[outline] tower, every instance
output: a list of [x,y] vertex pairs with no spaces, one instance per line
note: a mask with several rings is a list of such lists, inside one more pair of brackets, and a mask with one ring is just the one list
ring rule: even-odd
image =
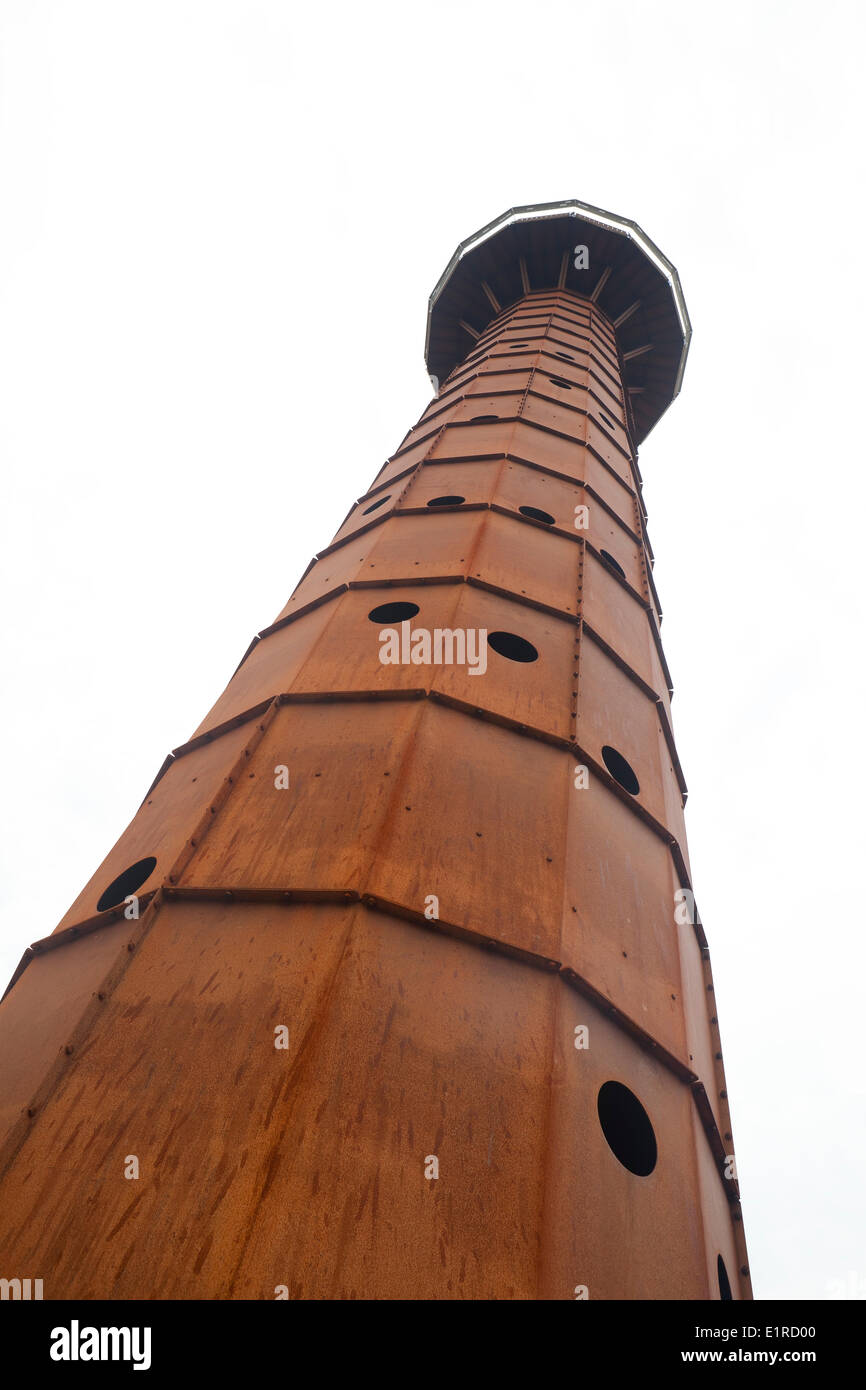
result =
[[257,634],[225,690],[190,739],[168,756],[132,822],[51,935],[28,948],[0,1008],[4,1076],[0,1122],[0,1273],[43,1280],[46,1298],[751,1298],[709,953],[692,891],[683,815],[685,785],[676,751],[636,449],[679,390],[691,331],[676,271],[636,225],[576,202],[512,210],[459,247],[430,299],[426,359],[437,393],[270,625]]

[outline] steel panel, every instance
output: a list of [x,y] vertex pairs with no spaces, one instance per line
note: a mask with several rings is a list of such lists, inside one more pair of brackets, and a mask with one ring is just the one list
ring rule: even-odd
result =
[[[677,923],[684,1020],[691,1066],[703,1084],[719,1131],[723,1135],[727,1128],[720,1106],[717,1063],[714,1054],[718,1049],[718,1030],[713,1034],[709,1020],[715,1013],[714,994],[707,992],[703,958],[693,922],[687,921]],[[679,917],[687,915],[687,905],[680,908]]]
[[537,507],[553,515],[557,526],[574,531],[575,535],[582,534],[575,529],[576,507],[580,505],[588,505],[590,526],[593,522],[592,499],[584,489],[564,480],[549,476],[542,471],[508,461],[500,472],[493,499],[497,504],[517,510],[524,505]]
[[[569,406],[577,406],[586,410],[591,380],[588,366],[562,362],[563,369],[560,373],[552,362],[546,360],[534,373],[532,381],[532,392],[537,398],[542,396]],[[567,386],[559,385],[559,381],[569,382]]]
[[[667,825],[668,805],[662,784],[665,777],[672,776],[662,759],[661,737],[655,703],[594,643],[586,641],[581,645],[577,730],[578,744],[603,767],[602,749],[606,744],[614,747],[632,766],[640,784],[640,791],[635,799],[661,823]],[[679,826],[668,826],[675,836]]]
[[[287,687],[292,693],[370,691],[424,688],[444,691],[459,699],[561,737],[571,735],[570,698],[576,630],[573,624],[503,597],[460,583],[444,585],[395,585],[382,589],[353,590],[329,605],[334,616],[318,640],[314,660],[301,668]],[[419,613],[411,619],[410,632],[419,629],[481,629],[513,633],[532,643],[539,652],[539,660],[519,665],[489,650],[486,673],[470,675],[468,666],[408,664],[392,665],[380,662],[382,626],[369,622],[367,614],[380,604],[407,600],[419,605]],[[261,650],[273,644],[274,652],[261,669],[271,680],[258,688],[255,702],[279,692],[280,674],[276,653],[285,638],[279,631],[261,642],[246,664],[251,666]]]
[[523,518],[487,512],[484,526],[479,531],[471,565],[471,574],[499,588],[506,588],[573,616],[577,613],[582,548],[575,539],[557,534],[545,526],[528,524]]
[[385,517],[376,528],[319,560],[301,583],[282,612],[280,618],[346,583],[399,579],[419,580],[431,577],[455,576],[465,573],[486,513],[481,511],[432,511],[424,516]]
[[[649,602],[650,596],[642,555],[642,548],[601,505],[593,505],[591,498],[585,498],[589,508],[589,525],[584,533],[596,550],[606,549],[620,564],[630,585]],[[622,594],[622,602],[629,602],[628,595]],[[590,559],[589,564],[597,565],[597,561]],[[597,590],[594,584],[593,593],[594,598]]]
[[[587,552],[584,565],[582,614],[586,622],[648,685],[657,690],[660,668],[650,628],[650,617],[641,603],[626,591],[602,560]],[[620,558],[619,544],[615,557]]]
[[[279,710],[250,760],[248,774],[237,786],[179,880],[183,887],[235,887],[361,891],[371,857],[376,855],[384,821],[397,788],[412,731],[421,716],[425,701],[285,705]],[[288,788],[277,788],[279,766],[288,768]]]
[[692,1121],[695,1149],[697,1154],[701,1212],[704,1226],[706,1273],[710,1299],[718,1300],[720,1296],[717,1263],[718,1255],[722,1256],[728,1276],[733,1300],[738,1301],[744,1298],[744,1288],[748,1290],[746,1296],[751,1298],[750,1283],[741,1274],[742,1262],[730,1204],[723,1189],[724,1180],[720,1178],[697,1114],[693,1110]]
[[324,603],[259,642],[229,682],[222,694],[195,732],[193,738],[254,707],[274,694],[287,690],[335,613],[335,601]]
[[[110,1001],[86,1054],[75,1061],[7,1178],[3,1247],[13,1266],[43,1271],[47,1296],[135,1298],[146,1287],[154,1298],[273,1298],[276,1284],[288,1284],[291,1298],[398,1299],[410,1288],[417,1298],[534,1298],[543,1184],[553,977],[356,907],[167,906]],[[122,1180],[124,1156],[138,1154],[142,1177],[134,1184]],[[289,1026],[290,1050],[275,1051],[273,1027],[282,1020]],[[425,1157],[439,1158],[439,1180],[424,1180]],[[87,1119],[78,1112],[82,1086],[92,1100]],[[155,1025],[164,1045],[152,1049]]]
[[[557,959],[565,850],[564,817],[568,792],[567,753],[457,711],[427,703],[415,731],[411,757],[403,769],[399,796],[371,866],[366,891],[424,913],[429,894],[438,897],[440,918],[466,929],[544,957]],[[507,892],[503,892],[503,873],[507,864]]]
[[493,392],[484,382],[484,390],[474,394],[462,391],[438,404],[439,408],[434,417],[422,418],[414,429],[407,435],[405,444],[411,446],[417,439],[425,437],[433,429],[452,427],[456,424],[470,424],[479,416],[495,416],[501,419],[508,419],[518,415],[526,386],[512,379],[503,392]]
[[538,362],[541,344],[539,343],[528,350],[518,351],[511,351],[497,344],[493,344],[490,349],[485,355],[485,364],[492,370],[507,372],[524,368],[531,369]]
[[573,777],[569,778],[568,829],[563,902],[561,959],[694,1071],[697,1067],[690,1057],[685,1026],[674,893],[678,885],[668,847],[635,812],[591,773],[588,787],[575,787]]
[[487,673],[477,676],[469,675],[465,668],[450,665],[434,668],[433,688],[560,738],[572,737],[574,728],[570,707],[576,646],[577,628],[568,621],[470,586],[462,586],[455,616],[456,627],[512,632],[533,644],[539,653],[538,661],[517,664],[489,649]]
[[[691,1124],[691,1100],[688,1088],[611,1023],[585,998],[567,989],[558,998],[547,1151],[542,1269],[539,1296],[544,1299],[573,1297],[576,1285],[587,1286],[590,1300],[708,1298],[699,1189]],[[607,1080],[615,1080],[635,1093],[650,1117],[659,1150],[658,1164],[648,1177],[638,1177],[620,1164],[601,1134],[597,1114],[597,1093]],[[589,1048],[574,1049],[576,1026],[589,1027]]]
[[384,508],[381,515],[381,524],[352,539],[315,561],[275,620],[277,622],[302,609],[310,603],[357,579],[380,539],[382,525],[387,524]]
[[[368,491],[375,487],[382,490],[384,484],[421,463],[428,455],[434,443],[438,427],[432,422],[430,439],[423,439],[401,452],[393,454],[385,463],[370,483]],[[341,538],[344,533],[342,526],[333,539]]]
[[[501,420],[488,424],[458,422],[445,426],[429,454],[430,459],[457,458],[471,458],[500,455],[508,451],[509,443],[514,433],[515,425],[513,421]],[[512,414],[516,414],[516,407]]]
[[[634,486],[634,473],[630,462],[616,446],[609,431],[599,425],[591,415],[587,420],[586,443],[630,486]],[[622,449],[627,447],[623,436]]]
[[452,463],[426,463],[410,482],[399,504],[399,509],[423,507],[433,498],[445,495],[461,495],[471,502],[491,502],[496,494],[497,482],[503,466],[504,458],[483,461]]
[[633,530],[636,522],[635,499],[627,481],[614,474],[578,441],[567,439],[537,427],[523,417],[515,424],[506,452],[516,461],[525,460],[542,468],[547,468],[567,478],[572,478],[590,485],[626,524]]
[[0,1053],[3,1059],[3,1085],[0,1097],[0,1147],[10,1127],[29,1104],[46,1075],[63,1052],[78,1021],[118,956],[125,953],[131,925],[124,919],[79,937],[72,948],[61,947],[35,956],[0,1004]]
[[149,878],[139,889],[139,893],[151,892],[168,873],[201,816],[251,737],[252,728],[242,725],[175,760],[157,783],[118,840],[66,912],[54,932],[96,916],[98,901],[105,889],[130,866],[149,856],[155,856],[157,862]]

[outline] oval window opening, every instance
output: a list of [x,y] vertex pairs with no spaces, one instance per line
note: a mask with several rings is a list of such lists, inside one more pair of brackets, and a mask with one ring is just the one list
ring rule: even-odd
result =
[[611,429],[615,429],[615,425],[607,416],[600,412],[601,418],[603,422],[607,427]]
[[606,549],[601,549],[600,553],[605,562],[617,573],[624,579],[626,578],[625,571],[616,559]]
[[542,509],[531,506],[520,506],[519,510],[522,515],[526,516],[548,525],[553,525],[556,519],[550,514]]
[[368,617],[371,622],[389,624],[408,620],[419,613],[419,606],[411,602],[405,601],[395,601],[378,606],[369,612]]
[[724,1262],[720,1254],[717,1260],[718,1284],[719,1282],[720,1300],[725,1301],[732,1300],[733,1298],[731,1287]]
[[391,495],[389,494],[373,503],[363,511],[362,515],[366,515],[376,510],[387,502]]
[[572,384],[568,382],[564,379],[559,377],[551,376],[550,379],[551,383],[562,389],[572,389]]
[[432,499],[427,502],[427,507],[437,507],[454,506],[462,504],[466,501],[465,497],[457,495],[445,495]]
[[154,856],[148,856],[130,866],[107,886],[97,902],[97,911],[101,912],[123,903],[127,897],[136,893],[148,879],[156,866],[157,861]]
[[608,1080],[599,1090],[597,1101],[598,1116],[605,1139],[618,1161],[628,1170],[638,1176],[647,1176],[654,1170],[657,1160],[657,1144],[648,1114],[636,1096],[625,1086],[618,1082]]
[[522,341],[520,342],[511,342],[508,346],[512,348],[525,348],[530,345],[526,342]]
[[628,761],[613,747],[606,745],[602,749],[602,755],[605,765],[613,778],[626,790],[633,795],[637,795],[640,790],[638,778]]
[[538,651],[529,641],[515,634],[499,631],[488,633],[487,641],[489,646],[497,653],[510,660],[523,663],[533,662],[538,659]]
[[562,359],[573,363],[576,359],[570,355],[566,353],[561,351],[557,351],[555,355]]
[[498,415],[490,414],[482,414],[471,418],[471,422],[491,422],[499,419]]

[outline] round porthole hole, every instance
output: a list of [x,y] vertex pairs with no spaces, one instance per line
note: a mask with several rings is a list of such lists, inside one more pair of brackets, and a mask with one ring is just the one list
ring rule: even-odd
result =
[[600,553],[605,563],[624,579],[626,578],[625,572],[623,568],[610,552],[605,549],[601,549]]
[[512,661],[523,663],[533,662],[538,659],[538,651],[530,642],[516,634],[499,631],[488,633],[487,642],[493,651]]
[[624,756],[611,746],[605,745],[602,749],[602,755],[606,768],[614,779],[626,790],[631,794],[636,796],[640,790],[640,785],[634,770]]
[[123,903],[126,898],[137,893],[153,872],[157,862],[155,856],[149,856],[132,864],[108,885],[101,895],[97,903],[97,911],[102,912]]
[[648,1176],[655,1168],[658,1154],[655,1136],[649,1116],[636,1095],[620,1082],[608,1081],[599,1090],[597,1101],[598,1116],[605,1139],[618,1161],[629,1171],[638,1176]]
[[717,1259],[717,1269],[720,1297],[721,1301],[731,1301],[733,1297],[732,1291],[725,1264],[720,1253]]
[[523,515],[548,525],[553,525],[556,519],[550,514],[542,509],[531,506],[525,505],[519,507],[519,511]]
[[395,601],[380,605],[369,612],[368,616],[369,620],[375,623],[391,624],[408,620],[419,613],[419,606],[411,602],[405,601]]
[[366,508],[361,515],[367,515],[384,505],[390,499],[390,494],[384,497],[379,499]]

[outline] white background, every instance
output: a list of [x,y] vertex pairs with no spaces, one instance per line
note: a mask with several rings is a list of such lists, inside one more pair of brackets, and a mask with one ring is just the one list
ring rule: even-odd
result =
[[678,267],[695,332],[682,394],[641,449],[680,753],[689,785],[688,826],[697,897],[712,951],[754,1288],[758,1297],[866,1296],[864,1243],[863,898],[862,576],[864,496],[860,415],[863,327],[863,6],[848,4],[439,3],[435,5],[228,3],[41,3],[0,4],[0,444],[3,466],[2,981],[30,941],[48,934],[132,816],[168,750],[185,740],[226,683],[254,632],[274,618],[304,570],[430,398],[422,354],[427,296],[458,242],[511,205],[575,197],[637,220]]

